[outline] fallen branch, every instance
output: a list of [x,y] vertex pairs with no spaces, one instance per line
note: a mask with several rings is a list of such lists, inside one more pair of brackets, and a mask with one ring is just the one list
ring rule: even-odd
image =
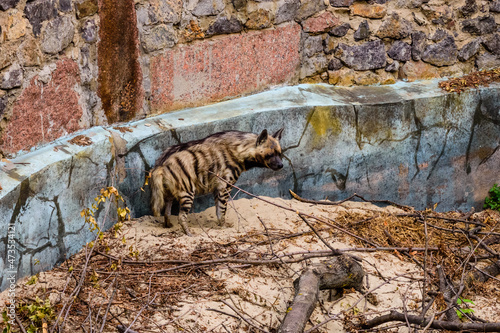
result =
[[318,300],[320,290],[329,289],[354,288],[361,291],[364,274],[362,266],[353,259],[345,255],[341,255],[333,258],[327,262],[319,264],[312,265],[304,271],[300,277],[294,281],[295,292],[295,296],[291,306],[287,310],[285,317],[277,333],[282,333],[303,332],[306,324],[315,307]]
[[389,314],[377,317],[366,322],[360,325],[364,329],[370,329],[385,323],[394,321],[403,322],[407,321],[413,325],[417,325],[423,328],[429,325],[429,328],[436,329],[455,331],[489,332],[500,332],[500,323],[465,323],[458,321],[448,322],[450,321],[435,320],[433,316],[423,318],[420,316],[413,315],[400,313],[396,311],[391,311]]

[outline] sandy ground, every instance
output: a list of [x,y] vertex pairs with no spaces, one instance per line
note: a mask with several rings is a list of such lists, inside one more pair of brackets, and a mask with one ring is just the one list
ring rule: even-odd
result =
[[[101,323],[106,307],[111,303],[103,332],[117,332],[116,326],[120,323],[127,325],[135,321],[131,328],[138,332],[259,332],[258,328],[270,332],[278,327],[294,295],[293,282],[307,265],[328,258],[317,258],[291,264],[250,266],[239,263],[208,265],[200,270],[177,272],[149,273],[119,276],[112,284],[113,276],[97,272],[100,286],[84,290],[81,296],[94,312],[75,306],[68,318],[67,332],[90,332],[90,321]],[[262,197],[264,199],[291,209],[286,210],[257,199],[240,199],[230,202],[227,219],[234,225],[221,227],[217,225],[214,206],[200,213],[190,213],[188,222],[194,237],[185,236],[174,218],[175,228],[166,229],[152,217],[146,216],[126,223],[119,237],[124,237],[125,244],[117,241],[111,246],[109,254],[120,258],[146,260],[182,259],[188,255],[199,255],[201,260],[231,257],[255,259],[269,259],[287,253],[301,253],[328,249],[313,233],[307,233],[293,237],[277,237],[311,230],[297,215],[296,211],[334,221],[340,225],[345,224],[346,216],[362,218],[379,214],[395,214],[402,211],[393,207],[380,208],[370,203],[346,202],[338,206],[315,205],[296,201]],[[350,252],[363,259],[362,265],[366,273],[365,288],[372,291],[374,301],[368,302],[359,291],[347,290],[340,299],[331,301],[331,291],[322,291],[319,303],[311,317],[308,329],[336,315],[339,317],[320,326],[316,332],[347,332],[352,316],[362,314],[369,318],[394,310],[411,312],[421,306],[422,270],[417,266],[394,251],[381,252]],[[50,299],[56,309],[69,298],[60,292],[67,286],[67,291],[75,283],[68,276],[68,267],[78,261],[77,256],[55,270],[39,274],[37,284],[26,285],[27,278],[18,283],[18,297]],[[489,284],[493,297],[475,296],[472,307],[476,316],[491,321],[500,321],[500,283]],[[340,249],[359,247],[340,231],[330,229],[319,232],[334,247]],[[409,332],[408,326],[404,325],[389,330],[395,332]],[[326,229],[325,225],[310,219],[316,229]],[[7,300],[5,292],[0,295],[0,307]],[[104,257],[98,267],[109,266]],[[435,313],[440,310],[432,307],[427,314]],[[116,286],[120,286],[117,293],[112,291]],[[168,266],[155,265],[156,269]],[[253,324],[248,324],[242,317]]]

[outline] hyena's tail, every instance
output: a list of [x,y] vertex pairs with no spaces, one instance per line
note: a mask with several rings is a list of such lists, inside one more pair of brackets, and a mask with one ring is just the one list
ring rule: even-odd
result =
[[165,172],[162,167],[158,167],[153,170],[151,174],[151,182],[152,194],[151,207],[153,211],[154,216],[162,216],[162,211],[165,205],[164,194],[164,184]]

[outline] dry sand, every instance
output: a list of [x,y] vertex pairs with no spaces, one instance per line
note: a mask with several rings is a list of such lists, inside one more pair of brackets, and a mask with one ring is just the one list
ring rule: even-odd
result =
[[[122,287],[114,297],[110,312],[125,324],[130,324],[148,301],[155,298],[151,305],[139,315],[132,328],[139,332],[245,332],[258,330],[249,326],[240,316],[247,318],[255,325],[269,331],[278,327],[294,295],[293,282],[308,264],[327,259],[319,258],[292,264],[268,266],[264,265],[248,267],[241,264],[230,264],[206,267],[202,274],[220,285],[216,292],[207,288],[197,288],[195,279],[187,280],[180,293],[175,291],[176,300],[169,304],[168,288],[160,292],[152,287],[155,281],[146,274],[122,279]],[[110,254],[119,257],[134,251],[140,260],[158,260],[199,252],[201,257],[211,252],[212,258],[225,257],[241,253],[243,257],[269,259],[274,255],[328,249],[313,233],[291,238],[283,238],[270,244],[267,237],[309,231],[309,227],[299,218],[296,211],[327,219],[335,219],[339,225],[343,225],[343,217],[347,213],[352,216],[372,215],[376,213],[391,214],[403,212],[393,207],[380,208],[370,203],[346,202],[338,206],[315,205],[297,201],[262,197],[267,200],[292,209],[288,211],[257,199],[239,199],[230,202],[227,219],[233,226],[219,227],[216,222],[214,206],[202,212],[190,214],[188,224],[195,236],[189,237],[183,234],[174,216],[174,228],[166,229],[152,217],[147,216],[127,222],[122,230],[122,234],[126,239],[126,244],[112,246]],[[369,303],[359,291],[349,290],[338,300],[330,302],[330,291],[322,291],[320,301],[311,317],[309,328],[337,314],[339,318],[321,326],[317,332],[346,332],[351,315],[363,313],[369,318],[393,309],[411,312],[421,306],[422,270],[396,252],[350,252],[363,259],[362,265],[367,275],[365,282],[366,290],[372,290],[377,302]],[[26,286],[27,278],[19,282],[18,297],[49,298],[53,304],[61,303],[60,291],[67,285],[68,275],[64,264],[63,268],[39,274],[38,281],[35,285]],[[497,295],[489,298],[476,296],[472,307],[476,316],[492,321],[500,321],[499,282],[491,286]],[[89,304],[93,304],[94,311],[101,307],[101,318],[112,294],[111,277],[100,273],[100,288],[84,294]],[[339,249],[359,247],[341,232],[329,229],[320,233],[330,244]],[[104,332],[116,332],[117,321],[110,314]],[[74,331],[83,332],[78,323],[85,316],[72,319],[70,314],[68,327],[75,327]],[[126,290],[136,298],[131,304],[126,302]],[[396,332],[409,332],[408,328],[404,326],[390,330]],[[323,229],[325,225],[309,219],[317,229]],[[8,297],[5,292],[0,295],[0,307]],[[176,283],[182,283],[182,275],[175,275]],[[428,314],[439,311],[433,307]],[[88,321],[83,324],[88,332]],[[161,281],[169,281],[166,275]],[[348,309],[347,315],[341,314]]]

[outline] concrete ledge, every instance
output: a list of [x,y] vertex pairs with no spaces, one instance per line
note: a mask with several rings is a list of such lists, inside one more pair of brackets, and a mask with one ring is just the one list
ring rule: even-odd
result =
[[[285,168],[280,171],[256,170],[243,174],[237,184],[256,194],[272,196],[288,196],[288,188],[310,199],[342,199],[355,192],[373,199],[385,199],[414,206],[420,209],[438,204],[438,210],[480,208],[489,188],[500,179],[499,171],[500,159],[500,84],[459,94],[445,94],[437,86],[437,80],[412,83],[400,83],[390,86],[341,88],[324,85],[303,85],[282,88],[218,104],[170,113],[123,125],[123,130],[97,127],[80,133],[91,138],[94,144],[85,147],[69,144],[69,138],[63,138],[32,152],[21,155],[10,162],[1,162],[0,183],[0,263],[0,287],[6,289],[8,273],[14,272],[18,278],[49,269],[78,251],[92,236],[80,215],[80,211],[91,204],[101,188],[114,183],[124,196],[135,218],[149,213],[149,189],[141,190],[146,172],[165,148],[174,144],[204,137],[214,132],[231,129],[258,132],[265,128],[272,130],[284,127],[283,147]],[[16,250],[13,260],[7,256],[9,235],[14,237]],[[201,198],[194,204],[197,210],[212,204],[211,199]]]

